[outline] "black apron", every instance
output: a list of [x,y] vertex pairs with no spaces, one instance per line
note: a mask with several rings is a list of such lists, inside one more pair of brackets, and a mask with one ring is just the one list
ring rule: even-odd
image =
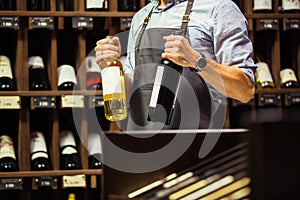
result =
[[180,83],[174,111],[171,121],[169,125],[162,123],[149,121],[148,115],[148,111],[154,80],[156,73],[157,67],[162,59],[161,55],[164,50],[164,43],[163,36],[167,36],[176,32],[184,33],[184,35],[188,40],[187,21],[186,21],[192,6],[188,3],[187,9],[182,24],[181,29],[157,28],[145,29],[151,15],[152,10],[144,22],[144,25],[136,42],[135,55],[135,67],[133,87],[132,93],[129,102],[129,115],[127,123],[127,130],[150,130],[173,129],[205,129],[209,127],[211,116],[211,102],[210,93],[206,84],[202,77],[187,67],[183,67],[182,77]]

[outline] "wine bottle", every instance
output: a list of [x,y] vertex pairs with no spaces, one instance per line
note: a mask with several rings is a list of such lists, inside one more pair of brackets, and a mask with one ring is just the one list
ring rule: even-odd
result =
[[273,8],[272,4],[272,0],[254,0],[253,5],[253,12],[260,13],[267,13],[272,12]]
[[101,167],[101,159],[100,159],[102,154],[102,150],[100,136],[98,133],[89,133],[88,136],[88,156],[89,168],[92,169],[100,169]]
[[86,0],[85,3],[85,7],[86,11],[107,11],[108,9],[108,0]]
[[267,64],[268,63],[262,62],[258,62],[257,65],[258,66],[255,73],[256,79],[257,87],[261,89],[264,88],[275,88],[275,85],[273,80],[272,75]]
[[117,57],[114,57],[109,59],[103,60],[100,65],[101,69],[102,85],[103,90],[104,106],[105,117],[110,121],[121,121],[127,117],[127,109],[126,100],[125,85],[124,78],[123,65]]
[[68,196],[68,200],[76,200],[76,197],[74,193],[69,193]]
[[10,61],[8,57],[3,55],[0,55],[0,90],[3,91],[10,91],[15,90],[17,89],[14,82],[13,77],[11,65]]
[[139,10],[140,8],[140,1],[138,0],[118,0],[118,10],[121,11],[128,11],[135,12]]
[[29,57],[29,89],[32,90],[49,90],[50,88],[50,86],[47,78],[45,69],[44,65],[43,60],[40,56],[33,56]]
[[77,85],[77,80],[75,72],[75,69],[70,65],[62,65],[57,68],[58,76],[58,90],[71,90],[76,89]]
[[38,131],[35,131],[31,133],[31,143],[30,147],[31,159],[31,170],[38,171],[46,170],[50,170],[52,169],[50,160],[48,154],[46,143],[43,133]]
[[282,0],[282,10],[283,12],[292,13],[298,13],[300,10],[300,1],[298,0]]
[[300,84],[299,84],[296,76],[293,70],[294,69],[288,68],[286,68],[280,71],[281,87],[284,88],[299,88],[300,86]]
[[102,85],[101,72],[100,68],[96,62],[94,56],[88,56],[86,59],[86,88],[89,90],[102,90]]
[[16,10],[16,0],[0,0],[0,10]]
[[4,135],[0,136],[0,171],[5,172],[16,171],[18,170],[15,152],[13,142],[11,137],[7,135]]
[[74,3],[77,1],[71,0],[63,0],[64,4],[63,2],[64,11],[74,11]]
[[161,65],[158,66],[155,77],[153,89],[151,95],[150,102],[148,110],[148,120],[156,122],[162,122],[169,125],[171,121],[177,96],[178,89],[180,81],[181,74],[183,69],[182,67],[174,63],[168,59],[163,58],[161,61]]
[[60,156],[61,154],[60,163],[60,168],[63,170],[76,169],[80,169],[81,167],[80,161],[80,157],[78,152],[75,139],[72,131],[68,130],[64,130],[59,133],[60,135]]
[[50,1],[48,0],[27,0],[27,10],[34,11],[49,11],[50,9]]

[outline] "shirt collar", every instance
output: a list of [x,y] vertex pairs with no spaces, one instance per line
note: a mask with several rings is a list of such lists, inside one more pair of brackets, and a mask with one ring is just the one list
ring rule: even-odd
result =
[[158,5],[159,1],[160,0],[151,0],[151,3],[155,6],[157,6],[156,9],[159,11],[166,10],[172,6],[179,3],[186,1],[188,0],[168,0],[167,6],[164,8],[163,9],[160,7]]

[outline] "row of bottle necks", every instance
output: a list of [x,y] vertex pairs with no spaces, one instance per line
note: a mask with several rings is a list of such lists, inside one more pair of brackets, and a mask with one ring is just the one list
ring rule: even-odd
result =
[[[88,11],[108,11],[109,5],[109,0],[85,0],[85,10]],[[27,10],[30,11],[50,11],[50,8],[51,0],[27,0]],[[118,0],[118,11],[130,11],[134,12],[140,9],[140,0]],[[56,3],[56,10],[59,11],[74,11],[78,10],[79,2],[80,1],[68,0],[57,0]],[[16,4],[19,3],[19,0],[0,0],[0,10],[16,10]]]
[[[48,78],[46,69],[44,65],[43,58],[39,56],[32,56],[28,58],[29,80],[29,90],[38,90],[38,91],[51,89]],[[68,64],[64,64],[57,68],[57,74],[58,80],[57,85],[59,90],[68,90],[79,89],[79,85],[78,80],[74,67]],[[95,60],[95,56],[89,56],[85,59],[86,79],[86,89],[91,90],[102,90],[101,70]],[[10,59],[4,55],[0,55],[0,91],[12,91],[17,90],[16,81],[13,74]]]
[[[74,131],[70,130],[64,130],[59,132],[60,161],[59,165],[61,170],[69,170],[82,169],[81,159],[79,151],[79,142],[81,141],[76,140]],[[43,132],[39,131],[32,131],[30,137],[30,166],[32,171],[40,171],[51,170],[53,169],[51,160],[50,155],[48,151],[48,146],[44,136]],[[0,172],[9,172],[18,171],[19,169],[16,152],[14,147],[16,146],[12,138],[8,135],[0,135]],[[88,156],[88,169],[101,169],[101,163],[102,147],[99,133],[92,132],[88,134],[87,144]]]

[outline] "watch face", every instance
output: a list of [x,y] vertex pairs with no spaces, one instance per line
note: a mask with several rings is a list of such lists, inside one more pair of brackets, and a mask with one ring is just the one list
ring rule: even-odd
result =
[[201,57],[198,61],[197,64],[197,68],[200,72],[201,71],[206,67],[207,63],[205,57]]

